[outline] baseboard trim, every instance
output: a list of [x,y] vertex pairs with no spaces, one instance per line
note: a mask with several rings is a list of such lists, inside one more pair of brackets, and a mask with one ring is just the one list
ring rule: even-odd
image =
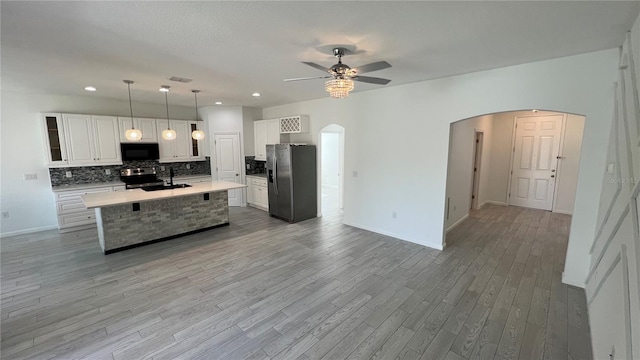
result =
[[503,206],[507,206],[509,205],[505,202],[493,201],[485,201],[479,206],[482,207],[486,205],[492,205]]
[[564,214],[568,215],[572,215],[572,212],[571,211],[559,210],[553,210],[554,213]]
[[449,232],[458,226],[465,220],[469,217],[469,214],[465,214],[463,217],[447,228],[446,230],[447,234]]
[[562,274],[562,282],[565,284],[585,289],[586,285],[583,279],[581,282],[574,278],[570,278],[569,275],[568,277],[564,271]]
[[398,235],[382,230],[360,224],[355,223],[347,221],[343,221],[343,224],[354,227],[369,231],[383,235],[392,237],[401,240],[413,243],[431,248],[438,250],[444,250],[445,244],[422,243],[411,239],[404,238]]
[[0,238],[1,238],[20,235],[33,233],[50,230],[56,229],[59,227],[56,225],[50,225],[48,226],[40,227],[21,230],[3,233],[0,234]]

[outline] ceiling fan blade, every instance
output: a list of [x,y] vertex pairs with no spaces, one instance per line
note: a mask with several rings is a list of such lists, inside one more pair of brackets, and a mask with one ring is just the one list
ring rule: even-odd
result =
[[351,78],[353,79],[353,80],[362,82],[375,84],[384,85],[388,84],[391,80],[382,78],[363,76],[356,76]]
[[323,71],[328,72],[329,70],[329,69],[321,65],[311,62],[301,62],[303,63],[310,66],[320,70]]
[[331,76],[323,76],[319,77],[309,77],[295,78],[283,79],[284,82],[299,81],[303,80],[320,79],[331,78]]
[[378,61],[380,62],[376,62],[360,66],[355,69],[358,73],[364,73],[390,68],[391,66],[388,62],[384,61]]

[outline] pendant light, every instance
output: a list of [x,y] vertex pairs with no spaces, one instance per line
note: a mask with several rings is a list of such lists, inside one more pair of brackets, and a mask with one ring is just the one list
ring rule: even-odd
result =
[[168,94],[170,87],[165,85],[163,85],[159,90],[165,93],[165,95],[166,111],[168,124],[168,128],[162,131],[162,138],[166,140],[172,140],[176,139],[176,131],[171,129],[170,126],[170,122],[168,106]]
[[198,114],[197,97],[197,93],[201,92],[199,91],[201,90],[191,90],[194,94],[195,102],[195,121],[196,129],[192,131],[192,138],[196,140],[200,140],[204,139],[205,135],[203,131],[198,129],[197,122],[198,124]]
[[138,129],[135,129],[133,117],[132,106],[130,87],[130,85],[134,83],[134,81],[130,80],[123,80],[123,82],[127,84],[128,88],[128,93],[130,108],[131,123],[132,125],[131,129],[127,129],[125,132],[125,136],[127,140],[132,141],[137,141],[141,140],[142,136],[142,132]]

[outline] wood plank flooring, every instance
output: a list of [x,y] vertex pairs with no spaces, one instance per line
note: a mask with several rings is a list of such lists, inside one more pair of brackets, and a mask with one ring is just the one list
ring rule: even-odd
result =
[[324,217],[292,225],[270,217],[264,212],[249,208],[231,208],[231,226],[106,256],[100,252],[95,229],[64,234],[52,231],[1,239],[1,358],[6,359],[425,359],[573,359],[592,359],[584,291],[561,283],[570,221],[570,216],[514,207],[490,206],[475,212],[448,235],[446,251],[440,252],[389,237],[342,225],[339,211],[326,212]]

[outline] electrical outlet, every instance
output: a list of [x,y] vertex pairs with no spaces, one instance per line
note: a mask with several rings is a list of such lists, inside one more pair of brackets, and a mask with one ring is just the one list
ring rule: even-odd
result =
[[397,218],[397,212],[393,211],[392,214],[392,218],[395,219]]
[[37,180],[37,173],[32,173],[34,174],[25,174],[24,176],[24,180]]
[[163,171],[165,171],[165,166],[160,166],[160,170]]
[[65,175],[67,179],[68,178],[71,178],[72,176],[72,172],[70,171],[66,171]]
[[111,175],[111,170],[109,169],[105,169],[105,174],[107,175]]
[[4,211],[3,213],[2,211],[2,218],[6,218],[5,219],[10,217],[10,213],[8,211]]
[[246,164],[246,169],[249,170],[250,168],[250,164]]
[[186,164],[186,168],[189,169],[191,168],[190,164]]

